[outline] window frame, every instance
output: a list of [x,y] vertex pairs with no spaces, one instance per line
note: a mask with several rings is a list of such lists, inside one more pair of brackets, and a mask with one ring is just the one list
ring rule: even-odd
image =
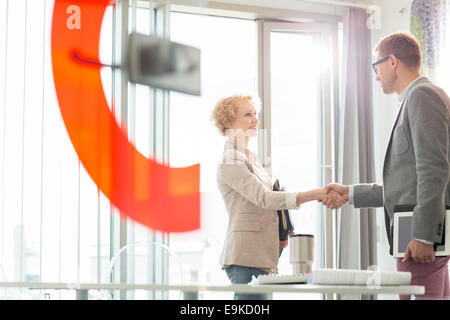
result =
[[[271,21],[259,20],[258,24],[259,40],[259,94],[262,101],[261,116],[261,125],[262,133],[259,137],[258,152],[261,162],[266,169],[271,172],[271,95],[270,54],[270,32],[293,32],[303,34],[315,34],[315,40],[324,44],[335,54],[330,55],[330,67],[321,77],[322,86],[320,96],[322,103],[322,150],[320,167],[323,186],[336,180],[337,170],[335,166],[337,155],[335,155],[335,146],[338,136],[338,128],[336,128],[334,119],[338,119],[339,102],[338,27],[338,23],[307,23]],[[320,261],[321,267],[336,268],[336,250],[337,246],[336,223],[336,218],[330,209],[322,208],[321,220],[325,230],[320,234],[322,246]]]
[[[339,129],[336,119],[339,119],[339,78],[338,33],[339,28],[338,24],[342,21],[342,17],[338,15],[316,14],[298,11],[287,11],[280,9],[275,9],[271,16],[267,16],[267,8],[259,7],[227,5],[223,4],[217,8],[213,6],[208,8],[193,6],[183,6],[175,3],[171,5],[170,12],[179,12],[200,15],[213,15],[228,18],[235,18],[253,20],[258,24],[258,92],[262,103],[260,118],[260,129],[264,129],[258,138],[258,154],[263,165],[267,163],[270,153],[270,138],[265,134],[270,132],[270,74],[265,70],[270,70],[270,42],[268,38],[269,30],[300,32],[315,32],[321,40],[327,43],[328,48],[334,53],[330,58],[332,67],[322,75],[322,113],[324,124],[322,130],[323,141],[321,171],[323,185],[330,183],[337,180],[337,170],[335,166],[338,156],[335,152]],[[322,221],[325,226],[325,232],[321,234],[322,241],[325,245],[322,254],[322,265],[327,268],[335,268],[337,259],[337,245],[336,216],[330,209],[324,209],[322,217]],[[264,167],[270,172],[270,165]]]

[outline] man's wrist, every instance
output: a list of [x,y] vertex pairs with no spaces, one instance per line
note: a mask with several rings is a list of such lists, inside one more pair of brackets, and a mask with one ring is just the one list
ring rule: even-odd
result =
[[423,243],[426,244],[430,245],[434,245],[434,242],[428,241],[428,240],[413,238],[413,239]]
[[353,185],[349,185],[348,200],[349,204],[352,205],[354,204],[354,187]]

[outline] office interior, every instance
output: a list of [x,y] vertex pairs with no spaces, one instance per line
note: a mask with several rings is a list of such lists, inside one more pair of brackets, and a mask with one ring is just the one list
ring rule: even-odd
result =
[[[249,145],[259,156],[268,171],[289,190],[310,190],[332,182],[360,182],[360,153],[371,169],[367,182],[381,182],[384,155],[397,109],[397,95],[384,95],[372,71],[373,55],[367,65],[366,128],[358,127],[359,116],[357,106],[349,107],[343,103],[347,88],[356,88],[349,70],[363,66],[357,55],[348,60],[348,53],[355,45],[348,35],[356,32],[349,23],[349,10],[358,9],[367,14],[367,50],[371,51],[380,38],[393,32],[411,30],[413,0],[282,0],[201,0],[117,0],[107,7],[102,23],[99,53],[101,64],[110,65],[118,63],[127,33],[138,32],[199,48],[201,53],[201,95],[196,95],[124,81],[120,68],[102,67],[101,74],[104,93],[114,117],[137,150],[146,157],[179,168],[200,164],[200,229],[187,232],[163,232],[151,229],[122,214],[99,189],[80,161],[67,132],[59,107],[53,77],[51,50],[51,28],[54,0],[0,0],[0,237],[0,282],[107,283],[212,283],[230,284],[218,262],[226,232],[228,216],[216,182],[217,164],[222,154],[225,141],[211,122],[211,112],[218,99],[236,93],[254,93],[261,99],[259,136]],[[331,211],[316,202],[310,202],[291,212],[296,233],[314,234],[314,268],[358,269],[365,270],[374,266],[384,271],[395,271],[395,261],[389,254],[382,208],[362,212],[349,207]],[[124,291],[90,290],[88,299],[180,299],[181,291],[136,290]],[[450,94],[449,56],[450,52],[450,32],[443,36],[436,49],[442,58],[433,66],[421,71]],[[0,299],[77,299],[75,290],[0,288]],[[329,299],[328,295],[317,293],[274,293],[273,299]],[[233,299],[233,292],[201,291],[198,299]],[[280,257],[278,269],[280,274],[292,273],[288,247]],[[360,141],[358,131],[364,129],[372,139]],[[396,294],[379,294],[376,299],[399,299]],[[450,10],[442,21],[450,31]]]

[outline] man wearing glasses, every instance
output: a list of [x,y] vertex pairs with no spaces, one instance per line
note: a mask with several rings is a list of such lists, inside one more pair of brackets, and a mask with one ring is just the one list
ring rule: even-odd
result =
[[[372,207],[384,207],[386,230],[392,255],[392,229],[395,205],[414,205],[413,221],[410,241],[403,259],[397,258],[397,271],[411,271],[412,277],[411,285],[425,285],[425,296],[435,298],[450,297],[450,287],[448,269],[449,257],[435,257],[433,244],[441,242],[444,231],[444,223],[445,207],[450,205],[450,190],[449,186],[450,168],[450,100],[446,93],[427,79],[420,76],[420,64],[421,60],[420,45],[412,35],[407,33],[394,33],[382,39],[377,45],[374,51],[378,58],[372,66],[376,74],[376,78],[385,94],[397,93],[399,97],[399,108],[385,156],[383,170],[383,185],[373,184],[359,184],[348,186],[333,184],[328,187],[344,194],[348,194],[349,201],[355,208]],[[411,297],[401,295],[399,299],[408,299]]]

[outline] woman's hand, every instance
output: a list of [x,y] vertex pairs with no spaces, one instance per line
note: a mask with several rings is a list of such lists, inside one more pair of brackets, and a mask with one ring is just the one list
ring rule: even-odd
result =
[[344,196],[332,189],[328,186],[326,186],[324,187],[318,190],[322,190],[321,191],[318,195],[318,201],[323,203],[327,208],[333,210],[333,209],[337,209],[343,206],[347,201],[347,200]]
[[283,248],[287,247],[288,243],[288,239],[284,240],[280,240],[279,243],[279,250],[280,252]]
[[289,232],[288,235],[287,235],[285,240],[280,240],[279,245],[279,251],[280,251],[288,245],[288,240],[290,235],[295,234],[294,232]]
[[307,202],[311,201],[316,200],[324,204],[330,209],[337,209],[344,205],[347,201],[346,197],[337,192],[329,185],[322,188],[316,189],[310,191],[302,192],[297,193],[297,205]]

